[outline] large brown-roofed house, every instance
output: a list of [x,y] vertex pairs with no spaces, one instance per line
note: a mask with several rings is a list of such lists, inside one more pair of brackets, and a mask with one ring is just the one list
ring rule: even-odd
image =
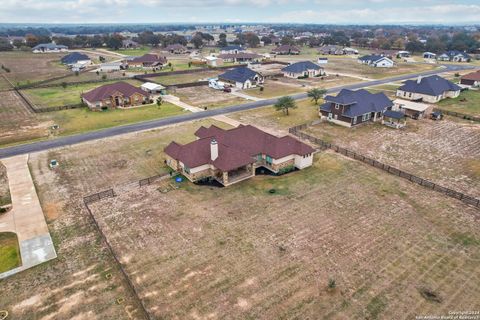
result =
[[241,52],[237,53],[230,53],[222,54],[218,55],[218,58],[223,59],[224,62],[245,63],[246,62],[258,62],[264,59],[264,56],[254,53],[244,52]]
[[282,45],[272,50],[272,53],[282,55],[296,55],[300,54],[300,50],[298,47],[291,45]]
[[302,169],[312,165],[314,148],[290,136],[276,137],[250,125],[241,125],[228,131],[212,125],[210,128],[200,127],[195,133],[197,140],[184,145],[172,142],[165,148],[166,158],[166,164],[174,170],[182,174],[192,182],[213,179],[226,186],[255,176],[255,168],[263,167],[275,173],[295,168]]
[[149,94],[146,92],[126,82],[116,82],[118,83],[109,84],[98,87],[81,95],[82,101],[92,110],[100,110],[113,109],[118,107],[122,108],[145,104],[149,99]]
[[464,75],[460,78],[460,84],[463,85],[473,87],[480,87],[480,70]]
[[157,68],[161,68],[167,63],[167,59],[165,57],[161,57],[155,54],[145,54],[142,56],[136,57],[128,61],[128,63],[129,67],[146,68],[156,69]]

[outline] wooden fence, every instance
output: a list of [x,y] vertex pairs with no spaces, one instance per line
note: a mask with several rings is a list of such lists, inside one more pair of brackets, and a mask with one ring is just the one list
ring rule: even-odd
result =
[[428,180],[422,178],[389,165],[384,164],[378,161],[362,155],[348,149],[329,143],[300,131],[307,128],[308,124],[301,124],[303,125],[296,126],[289,129],[290,133],[298,137],[309,141],[319,146],[324,149],[331,149],[338,153],[342,154],[353,159],[358,160],[385,171],[393,175],[395,175],[435,191],[442,193],[453,198],[455,198],[475,207],[480,208],[480,199],[478,199],[460,192],[441,186]]
[[160,174],[162,175],[157,175],[143,179],[139,180],[139,187],[142,187],[150,184],[156,181],[165,179],[171,176],[168,174]]
[[480,122],[480,117],[476,116],[474,116],[457,112],[443,109],[439,108],[435,108],[432,110],[440,112],[444,114],[460,118],[473,121]]
[[106,190],[90,195],[87,196],[83,198],[85,205],[86,205],[102,200],[100,199],[115,197],[115,193],[113,189],[112,188],[107,190]]

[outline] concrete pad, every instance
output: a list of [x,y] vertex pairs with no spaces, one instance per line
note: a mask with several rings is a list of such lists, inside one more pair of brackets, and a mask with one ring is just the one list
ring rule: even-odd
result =
[[14,157],[1,160],[6,168],[12,202],[12,209],[0,218],[0,232],[15,232],[18,238],[22,262],[22,266],[4,273],[0,274],[0,279],[47,261],[56,258],[56,253],[35,188],[28,166],[28,155]]

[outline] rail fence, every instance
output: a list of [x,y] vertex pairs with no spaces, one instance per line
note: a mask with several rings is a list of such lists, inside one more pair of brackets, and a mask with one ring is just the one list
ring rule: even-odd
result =
[[138,181],[139,187],[142,187],[148,185],[156,181],[163,180],[171,176],[168,174],[159,174],[161,175],[157,175],[143,179],[142,179]]
[[113,188],[106,190],[90,195],[84,197],[83,199],[85,204],[87,205],[101,200],[105,198],[109,198],[117,196],[116,195],[113,189]]
[[305,140],[307,140],[319,146],[324,149],[331,149],[336,152],[356,160],[358,160],[387,172],[390,174],[395,175],[427,188],[444,194],[448,196],[462,201],[467,204],[480,208],[480,199],[475,198],[466,194],[442,186],[435,183],[412,174],[365,156],[348,149],[340,147],[307,134],[300,131],[307,128],[309,124],[302,124],[289,129],[289,133]]
[[439,108],[435,108],[432,110],[448,115],[464,119],[473,121],[480,122],[480,117],[476,116],[474,116],[457,112],[443,109]]
[[[134,78],[132,77],[128,77],[124,76],[126,77],[118,77],[103,79],[95,79],[79,81],[65,82],[67,85],[66,87],[85,84],[96,83],[102,83],[106,82],[115,81],[128,80]],[[23,89],[44,88],[58,87],[62,86],[62,83],[50,83],[53,81],[58,80],[60,79],[50,79],[46,82],[37,82],[32,84],[17,86],[17,89]],[[71,75],[68,76],[71,77]]]

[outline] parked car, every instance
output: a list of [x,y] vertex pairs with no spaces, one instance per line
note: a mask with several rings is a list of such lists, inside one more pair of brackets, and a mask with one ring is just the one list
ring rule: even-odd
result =
[[229,87],[224,87],[223,91],[228,93],[232,92],[232,89]]

